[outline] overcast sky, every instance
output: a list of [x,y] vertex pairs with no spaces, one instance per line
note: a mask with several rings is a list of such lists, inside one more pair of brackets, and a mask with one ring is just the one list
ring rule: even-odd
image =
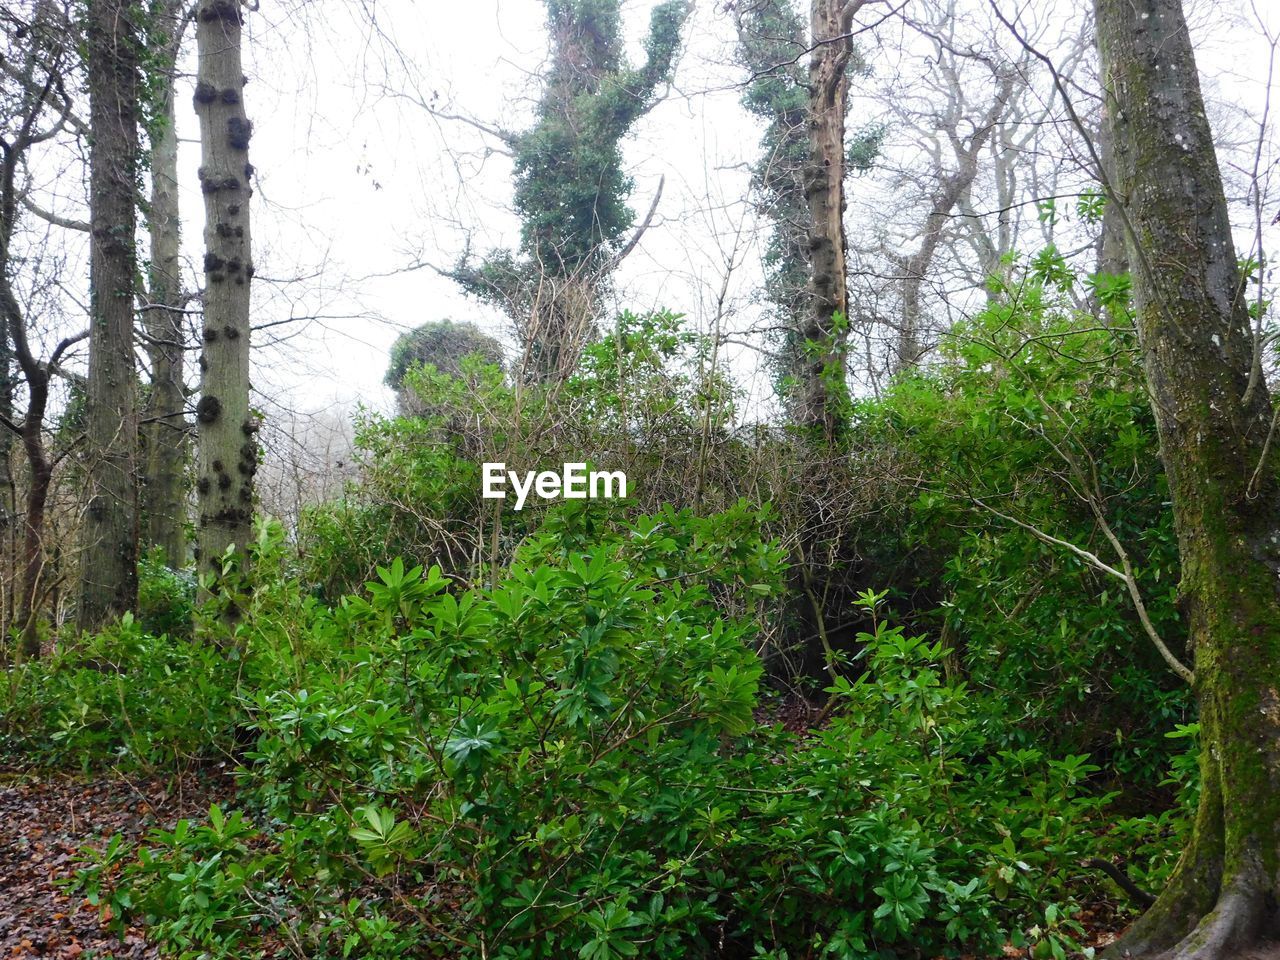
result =
[[[467,124],[434,118],[414,100],[433,100],[437,107],[517,130],[529,124],[537,88],[535,74],[547,56],[540,0],[478,0],[464,5],[431,1],[351,6],[326,19],[312,9],[266,9],[251,18],[250,83],[245,99],[256,126],[250,155],[258,171],[253,227],[260,279],[305,278],[298,283],[255,287],[256,324],[319,313],[284,350],[264,354],[254,384],[262,393],[288,392],[302,407],[333,399],[389,407],[392,396],[381,384],[390,343],[401,330],[444,317],[478,322],[496,335],[508,337],[500,316],[462,296],[456,285],[427,268],[405,270],[412,263],[452,266],[469,239],[476,254],[518,242],[518,223],[508,210],[511,191],[509,159],[485,149],[498,144]],[[677,83],[633,137],[625,155],[636,183],[633,205],[644,212],[665,177],[659,216],[620,275],[619,298],[634,310],[667,305],[699,319],[703,301],[721,286],[725,262],[746,213],[747,169],[759,132],[739,107],[733,72],[712,69],[728,38],[724,19],[705,3],[695,15]],[[186,144],[184,210],[188,222],[199,223],[198,144]],[[652,2],[627,4],[627,28],[637,41],[643,34]],[[758,281],[758,252],[753,265],[742,271],[737,296],[746,297]],[[194,261],[200,237],[187,237]],[[188,117],[182,136],[195,134]],[[752,260],[744,246],[737,258]]]
[[[455,285],[421,264],[451,266],[469,239],[475,253],[516,244],[519,226],[509,211],[511,166],[489,137],[465,123],[434,118],[415,100],[509,129],[528,126],[546,51],[542,0],[298,0],[280,5],[269,1],[249,17],[246,103],[256,128],[250,156],[257,169],[252,227],[260,283],[255,283],[255,325],[274,324],[256,333],[256,343],[286,342],[260,350],[254,376],[259,393],[301,410],[361,403],[390,410],[392,397],[382,384],[389,345],[402,330],[444,317],[475,322],[509,340],[501,317],[462,296]],[[745,329],[759,320],[760,247],[747,194],[761,128],[739,107],[741,72],[731,64],[733,35],[719,0],[698,0],[676,79],[668,95],[639,126],[624,152],[636,185],[631,205],[643,214],[664,179],[659,216],[619,275],[617,306],[674,308],[705,330],[731,261],[729,329]],[[1269,50],[1248,19],[1253,11],[1276,25],[1280,3],[1264,0],[1199,0],[1195,18],[1201,65],[1211,96],[1236,109],[1231,121],[1246,135],[1263,113]],[[918,39],[894,19],[859,39],[873,75],[855,84],[851,127],[892,117],[888,100],[926,66]],[[908,165],[915,135],[894,134],[885,172],[851,183],[849,221],[853,237],[874,233],[892,245],[897,231],[885,190],[895,185],[890,167]],[[200,161],[187,78],[178,94],[188,272],[199,262],[203,211],[195,171]],[[761,404],[770,394],[755,339],[744,334],[725,347],[736,375]],[[1080,20],[1088,0],[1053,0],[1043,35],[1048,46]],[[630,0],[623,5],[635,56],[654,0]],[[961,0],[976,24],[991,21],[985,0]],[[864,22],[876,21],[888,7],[867,6]],[[308,322],[282,323],[292,317],[316,317]],[[1020,6],[1000,0],[1006,13]]]

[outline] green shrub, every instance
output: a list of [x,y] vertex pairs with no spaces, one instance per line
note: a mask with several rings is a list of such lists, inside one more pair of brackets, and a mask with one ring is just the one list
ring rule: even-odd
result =
[[237,714],[233,701],[237,666],[216,649],[149,633],[128,613],[114,628],[64,646],[53,656],[10,669],[6,699],[0,703],[0,753],[16,761],[66,764],[70,761],[85,768],[108,760],[129,765],[176,767],[217,755],[231,743]]
[[1082,756],[1053,761],[1036,751],[1000,749],[1000,716],[990,701],[944,679],[944,650],[883,621],[877,596],[863,600],[876,626],[861,637],[866,672],[833,684],[832,722],[810,737],[762,721],[754,611],[781,588],[782,553],[758,535],[768,516],[743,504],[711,518],[673,510],[628,522],[577,503],[551,512],[493,590],[458,589],[439,572],[396,562],[380,569],[365,593],[328,607],[305,600],[295,611],[298,630],[242,633],[254,689],[246,692],[246,723],[258,733],[242,774],[244,812],[211,811],[208,823],[156,834],[137,852],[118,845],[89,863],[80,882],[124,923],[141,919],[169,950],[188,956],[243,957],[289,930],[294,950],[311,957],[451,956],[529,958],[718,956],[731,947],[742,955],[864,957],[875,951],[934,954],[996,948],[1009,936],[1053,953],[1074,937],[1068,888],[1106,798],[1084,788],[1095,769]]
[[1185,684],[1169,670],[1145,634],[1125,585],[1059,545],[1049,544],[1013,519],[1093,553],[1115,567],[1122,566],[1106,534],[1110,529],[1130,557],[1150,620],[1169,646],[1182,655],[1187,633],[1177,606],[1178,558],[1166,483],[1134,333],[1121,298],[1111,300],[1117,323],[1104,327],[1074,310],[1068,289],[1073,278],[1043,257],[983,312],[955,329],[937,369],[898,382],[885,396],[858,408],[857,425],[872,451],[894,450],[895,467],[907,481],[874,529],[891,541],[886,554],[910,557],[915,581],[899,585],[933,600],[916,611],[916,621],[944,635],[956,652],[953,666],[978,689],[1000,695],[1010,705],[1009,748],[1037,745],[1059,752],[1089,752],[1144,805],[1151,803],[1176,750],[1164,733],[1193,719],[1193,701]]
[[143,558],[139,564],[138,620],[142,630],[155,636],[166,635],[176,639],[192,639],[196,607],[197,584],[194,574],[188,570],[177,571],[168,567],[157,552]]

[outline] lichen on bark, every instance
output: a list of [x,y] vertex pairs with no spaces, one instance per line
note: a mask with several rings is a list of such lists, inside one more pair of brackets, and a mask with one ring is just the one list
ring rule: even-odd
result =
[[1111,188],[1129,224],[1128,251],[1134,274],[1135,311],[1170,490],[1182,568],[1181,591],[1195,654],[1195,690],[1200,709],[1202,792],[1195,828],[1170,882],[1154,904],[1112,949],[1113,956],[1168,954],[1176,960],[1212,960],[1277,932],[1277,883],[1280,876],[1280,712],[1276,687],[1280,679],[1280,592],[1276,547],[1280,540],[1280,494],[1275,459],[1265,442],[1275,414],[1266,386],[1250,389],[1253,348],[1218,165],[1180,0],[1095,0],[1112,148]]

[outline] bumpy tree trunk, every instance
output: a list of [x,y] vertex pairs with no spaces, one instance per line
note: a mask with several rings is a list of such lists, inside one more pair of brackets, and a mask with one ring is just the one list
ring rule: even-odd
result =
[[201,396],[196,409],[198,440],[197,486],[199,517],[198,558],[200,573],[220,574],[222,557],[230,546],[242,551],[250,538],[257,458],[256,423],[250,412],[250,288],[253,271],[249,230],[250,166],[247,152],[251,129],[244,110],[241,53],[243,14],[238,0],[203,0],[195,11],[199,66],[194,101],[200,124],[202,148],[201,185],[205,202],[205,284]]
[[88,369],[86,461],[89,479],[89,500],[83,527],[78,625],[90,631],[135,606],[137,594],[136,569],[138,529],[136,460],[137,428],[133,327],[135,280],[136,178],[138,163],[138,42],[136,25],[130,20],[135,6],[123,0],[91,0],[87,6],[87,68],[92,136],[90,158],[91,265],[90,270],[91,325]]
[[843,432],[846,365],[848,304],[846,266],[847,243],[843,222],[844,207],[845,133],[849,83],[848,68],[853,51],[851,33],[852,19],[864,0],[811,0],[811,51],[809,69],[809,161],[803,174],[811,227],[808,252],[811,273],[807,311],[802,316],[797,347],[793,415],[797,424],[830,441]]
[[166,70],[161,78],[160,129],[151,147],[151,169],[149,305],[144,317],[147,340],[146,348],[152,372],[150,393],[144,416],[147,459],[144,492],[147,545],[160,548],[168,564],[177,568],[186,560],[184,466],[188,447],[184,417],[185,397],[183,369],[184,330],[182,309],[183,297],[179,267],[180,219],[177,183],[178,149],[175,106],[175,73],[171,66],[176,60],[185,22],[182,5],[170,4],[163,24]]
[[1265,387],[1248,390],[1252,342],[1221,181],[1180,0],[1095,0],[1114,154],[1114,179],[1134,232],[1129,238],[1138,324],[1171,492],[1183,573],[1181,587],[1195,651],[1195,689],[1200,706],[1203,794],[1193,834],[1167,888],[1112,952],[1137,956],[1171,950],[1175,960],[1215,958],[1276,932],[1280,842],[1280,495],[1273,444],[1267,443],[1275,415]]

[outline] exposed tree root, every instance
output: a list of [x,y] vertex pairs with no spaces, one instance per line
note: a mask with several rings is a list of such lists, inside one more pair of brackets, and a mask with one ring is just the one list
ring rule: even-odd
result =
[[1186,872],[1180,871],[1175,885],[1158,899],[1156,905],[1139,919],[1122,938],[1107,951],[1108,958],[1132,958],[1157,957],[1163,960],[1222,960],[1243,955],[1252,948],[1271,949],[1267,942],[1280,934],[1280,913],[1275,892],[1266,881],[1258,882],[1258,871],[1249,870],[1225,887],[1206,911],[1194,907],[1196,887],[1203,891],[1206,887],[1189,882]]
[[1163,954],[1174,948],[1194,930],[1198,921],[1212,910],[1222,883],[1223,865],[1224,826],[1218,766],[1208,763],[1202,771],[1204,782],[1192,840],[1156,901],[1105,954],[1106,960],[1126,957],[1141,958]]
[[1105,873],[1139,906],[1145,909],[1154,905],[1156,898],[1139,886],[1119,867],[1108,861],[1097,858],[1090,858],[1083,862],[1085,866],[1100,870]]
[[1249,946],[1256,944],[1263,929],[1267,924],[1267,903],[1270,898],[1256,888],[1244,883],[1237,883],[1222,893],[1213,911],[1203,917],[1194,929],[1171,951],[1170,960],[1219,960]]

